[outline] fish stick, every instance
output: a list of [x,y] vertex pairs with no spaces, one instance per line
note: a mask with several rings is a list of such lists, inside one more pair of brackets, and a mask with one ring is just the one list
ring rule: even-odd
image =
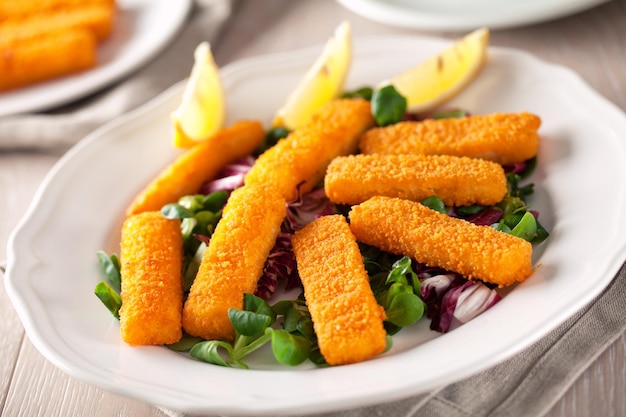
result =
[[145,211],[160,210],[164,205],[175,202],[182,196],[196,193],[204,182],[213,178],[222,167],[249,154],[258,147],[264,136],[263,125],[257,121],[240,121],[227,128],[223,129],[213,136],[197,145],[179,157],[162,171],[134,200],[126,212],[127,216]]
[[115,8],[115,0],[4,0],[0,2],[0,20],[20,18],[26,16],[51,10],[60,9],[75,8],[94,4],[103,5],[111,8]]
[[217,225],[204,254],[196,277],[191,287],[183,309],[183,327],[187,333],[209,340],[234,340],[235,333],[228,317],[228,308],[242,309],[244,293],[254,293],[259,279],[262,275],[265,262],[280,230],[281,224],[286,214],[286,201],[270,187],[251,185],[244,185],[232,193],[224,209],[222,218]]
[[182,337],[182,308],[183,298],[182,279],[183,245],[179,219],[165,219],[159,212],[146,212],[127,219],[123,224],[121,244],[121,267],[122,285],[121,290],[122,306],[120,310],[120,327],[123,340],[132,345],[157,345],[177,342]]
[[461,274],[469,279],[477,279],[503,286],[523,281],[532,274],[532,246],[528,241],[496,230],[488,226],[478,226],[461,219],[450,217],[430,209],[418,203],[402,199],[386,197],[373,197],[359,205],[353,206],[349,216],[351,230],[359,241],[379,248],[390,253],[404,255],[429,266],[439,267]]
[[327,362],[332,365],[346,364],[360,362],[380,353],[385,349],[386,333],[382,323],[385,317],[384,309],[377,303],[369,282],[369,278],[364,266],[363,259],[355,239],[344,217],[340,215],[322,216],[294,234],[292,240],[298,271],[302,281],[306,303],[310,311],[320,350]]
[[10,44],[37,38],[44,36],[48,33],[60,30],[69,30],[79,28],[86,29],[94,33],[99,42],[111,36],[115,13],[115,8],[101,4],[92,4],[74,8],[49,10],[19,18],[3,20],[0,24],[0,32],[2,36],[2,43]]
[[25,43],[10,47],[0,47],[0,91],[6,91],[12,89],[89,69],[95,66],[97,61],[96,50],[96,40],[92,33],[85,30],[77,29],[51,33],[44,37],[38,38],[36,42]]
[[534,114],[524,112],[522,113],[498,113],[487,115],[477,115],[461,118],[402,122],[385,127],[370,129],[359,139],[359,147],[363,154],[379,153],[384,154],[444,154],[458,156],[465,156],[490,160],[505,165],[524,161],[537,155],[539,144],[538,130],[542,120]]
[[342,204],[358,204],[376,195],[401,198],[418,201],[430,196],[438,196],[448,206],[461,206],[474,204],[492,205],[502,200],[507,190],[506,178],[502,166],[494,162],[478,159],[445,155],[382,155],[378,154],[366,155],[361,154],[335,158],[328,167],[324,182],[326,195],[332,202]]
[[111,34],[114,22],[115,9],[104,5],[94,4],[78,8],[53,10],[32,15],[21,18],[9,19],[0,22],[0,46],[18,45],[24,42],[35,42],[52,32],[76,29],[86,29],[93,33],[98,41],[106,40]]
[[288,201],[297,198],[297,187],[301,186],[300,191],[305,192],[311,189],[322,179],[327,166],[334,157],[356,152],[358,135],[374,124],[369,102],[361,99],[338,99],[330,102],[312,116],[311,121],[301,128],[295,130],[261,155],[245,178],[245,183],[273,184]]

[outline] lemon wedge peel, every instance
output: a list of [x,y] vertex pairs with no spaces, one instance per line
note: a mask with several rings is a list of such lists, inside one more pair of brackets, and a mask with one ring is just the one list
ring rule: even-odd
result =
[[312,114],[325,104],[341,94],[349,71],[352,59],[352,47],[351,30],[349,22],[345,21],[338,26],[331,37],[326,43],[322,52],[288,97],[285,104],[277,112],[273,122],[274,127],[283,127],[292,130],[308,122]]
[[448,101],[462,91],[481,71],[487,59],[487,53],[489,41],[489,28],[480,28],[466,35],[438,54],[431,57],[419,64],[387,81],[382,82],[377,88],[392,84],[407,100],[407,110],[411,112],[428,112]]
[[171,115],[173,130],[173,140],[174,146],[182,148],[190,148],[211,136],[223,127],[226,115],[224,94],[218,68],[216,64],[208,42],[201,42],[194,51],[194,62],[191,72],[184,89],[180,105]]

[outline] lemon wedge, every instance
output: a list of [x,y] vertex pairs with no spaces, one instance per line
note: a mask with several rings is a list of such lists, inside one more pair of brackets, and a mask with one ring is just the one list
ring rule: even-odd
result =
[[379,88],[391,84],[407,99],[407,110],[413,112],[426,112],[431,110],[451,99],[466,87],[478,74],[486,62],[489,39],[489,30],[484,27],[468,34],[440,53],[431,57],[414,67],[381,84]]
[[349,22],[340,23],[333,35],[327,42],[321,54],[309,69],[303,78],[288,97],[286,103],[277,112],[273,122],[274,127],[281,126],[291,130],[301,126],[307,122],[313,113],[329,101],[337,97],[343,90],[345,80],[350,67],[352,56],[352,49],[351,32]]
[[175,147],[189,148],[208,138],[224,126],[225,114],[225,100],[218,69],[208,42],[201,42],[194,51],[194,63],[185,87],[180,105],[171,115],[174,133],[173,142]]

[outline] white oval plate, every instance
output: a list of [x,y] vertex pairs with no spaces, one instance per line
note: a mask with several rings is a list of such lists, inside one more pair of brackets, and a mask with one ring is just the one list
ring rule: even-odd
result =
[[[564,68],[550,65],[522,52],[492,47],[488,64],[472,85],[451,103],[477,113],[532,111],[542,116],[540,162],[533,178],[537,188],[532,206],[540,211],[542,222],[553,234],[535,250],[534,262],[541,265],[531,278],[513,290],[495,307],[455,331],[439,336],[429,330],[426,319],[396,336],[393,350],[365,363],[320,369],[304,366],[293,369],[280,368],[263,351],[253,361],[254,370],[228,369],[195,361],[162,347],[130,347],[121,341],[118,324],[92,293],[100,279],[95,252],[100,249],[118,253],[119,230],[124,209],[133,197],[175,154],[171,146],[169,113],[179,104],[183,87],[181,83],[144,107],[94,132],[62,158],[44,181],[28,211],[10,238],[6,288],[31,340],[47,358],[69,374],[105,389],[179,411],[225,415],[306,414],[388,401],[430,390],[484,370],[522,350],[567,319],[611,282],[626,254],[626,143],[626,115],[590,89],[576,74]],[[227,93],[229,119],[259,118],[269,126],[273,115],[322,49],[318,47],[297,52],[254,58],[228,65],[221,72]],[[447,41],[418,37],[356,38],[354,60],[347,87],[351,89],[387,79],[450,45]]]
[[435,30],[466,31],[486,26],[492,29],[510,28],[543,22],[570,15],[596,6],[609,0],[455,0],[337,0],[340,4],[356,13],[372,20],[399,27],[428,30]]
[[117,0],[119,10],[114,29],[109,39],[102,43],[98,51],[98,65],[91,70],[6,92],[0,92],[0,117],[21,113],[39,111],[65,104],[94,92],[117,80],[141,66],[158,53],[176,34],[184,21],[192,4],[192,0]]

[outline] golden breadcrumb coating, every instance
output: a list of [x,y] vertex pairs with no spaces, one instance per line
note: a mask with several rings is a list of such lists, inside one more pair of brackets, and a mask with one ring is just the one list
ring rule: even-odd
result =
[[0,3],[0,21],[16,18],[21,18],[30,15],[44,13],[53,10],[59,10],[75,8],[80,8],[89,5],[102,5],[113,9],[116,7],[115,0],[2,0]]
[[126,219],[123,225],[121,243],[121,273],[122,279],[121,290],[122,306],[119,312],[121,333],[123,340],[132,345],[154,345],[175,343],[182,337],[182,305],[183,301],[182,270],[183,245],[179,219],[165,219],[159,212],[146,212]]
[[418,203],[396,198],[382,197],[374,197],[359,205],[353,206],[349,216],[351,230],[359,241],[374,246],[391,253],[404,255],[424,264],[457,272],[470,279],[477,279],[503,286],[523,281],[532,274],[532,246],[528,241],[496,230],[488,226],[478,226],[461,219],[450,217],[430,209]]
[[0,91],[5,91],[58,77],[63,76],[94,67],[97,61],[96,52],[96,40],[93,34],[83,28],[64,31],[57,31],[36,39],[36,41],[7,46],[0,45]]
[[430,196],[438,196],[448,206],[460,206],[476,204],[491,205],[501,201],[507,190],[506,178],[503,168],[497,163],[480,159],[442,155],[383,155],[379,154],[365,155],[361,154],[335,158],[328,167],[324,182],[326,195],[332,202],[342,204],[358,204],[376,195],[401,198],[418,201]]
[[[78,7],[49,10],[17,18],[10,18],[0,22],[0,45],[4,46],[20,44],[26,42],[35,42],[53,32],[81,29],[88,30],[100,41],[107,39],[111,34],[116,13],[116,9],[110,5],[102,4],[91,4]],[[45,65],[44,56],[40,65]]]
[[340,215],[322,216],[294,234],[292,241],[298,269],[303,285],[306,302],[311,314],[321,353],[329,364],[336,365],[360,362],[380,353],[385,349],[386,335],[383,325],[385,314],[383,308],[377,303],[369,283],[369,278],[364,266],[363,259],[355,239],[344,217]]
[[358,135],[374,124],[369,102],[361,99],[338,99],[330,102],[314,114],[308,124],[295,130],[261,155],[245,178],[245,183],[270,184],[278,189],[287,201],[295,199],[297,195],[297,185],[304,183],[300,191],[307,192],[322,179],[328,163],[336,156],[352,153],[356,150]]
[[227,164],[244,157],[258,147],[264,136],[263,125],[257,121],[240,121],[227,128],[221,130],[213,136],[195,146],[179,157],[158,175],[135,199],[127,210],[127,216],[144,211],[160,210],[166,204],[176,202],[180,197],[198,192],[204,182],[211,179]]
[[504,165],[524,161],[537,155],[539,144],[538,130],[542,121],[539,117],[530,113],[524,112],[515,114],[511,113],[498,113],[486,115],[477,115],[460,118],[402,122],[385,127],[369,129],[360,139],[359,146],[362,152],[366,154],[380,153],[385,154],[443,154],[487,159]]
[[280,226],[286,214],[286,203],[283,197],[277,194],[273,188],[251,185],[243,186],[232,193],[223,211],[223,216],[216,227],[205,252],[197,275],[184,305],[183,316],[183,327],[187,333],[209,340],[233,340],[235,335],[234,330],[228,318],[228,308],[243,309],[243,293],[254,294],[258,280],[262,275],[265,262],[280,230]]

